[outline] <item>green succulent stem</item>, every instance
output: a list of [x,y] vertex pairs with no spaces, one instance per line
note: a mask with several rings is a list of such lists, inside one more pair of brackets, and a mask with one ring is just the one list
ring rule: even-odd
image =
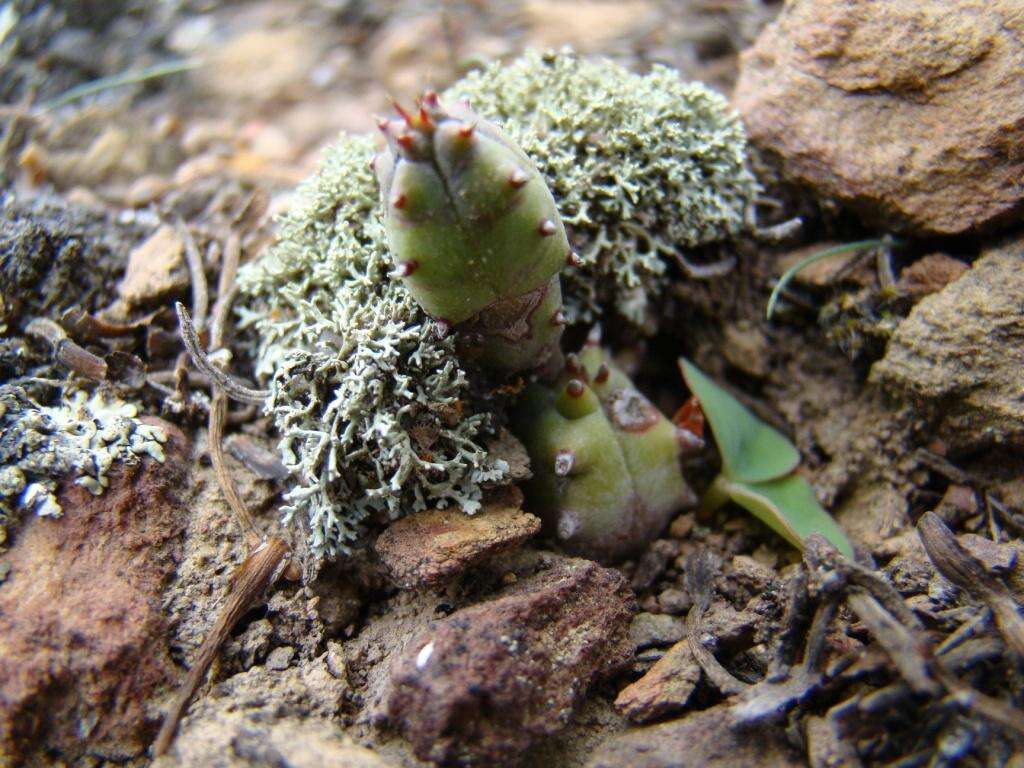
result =
[[400,110],[400,117],[379,122],[388,148],[375,158],[388,239],[395,265],[394,277],[401,279],[426,313],[456,333],[461,355],[499,373],[557,368],[561,361],[559,343],[565,322],[559,273],[573,255],[551,192],[531,160],[497,126],[480,118],[465,104],[442,106],[436,93],[425,93],[414,113]]
[[590,344],[578,355],[568,355],[564,367],[552,384],[535,383],[526,389],[512,416],[512,428],[529,452],[533,477],[526,485],[526,508],[541,517],[547,530],[567,551],[611,564],[636,555],[663,530],[675,513],[697,501],[682,475],[681,458],[701,442],[698,438],[665,418],[596,344]]

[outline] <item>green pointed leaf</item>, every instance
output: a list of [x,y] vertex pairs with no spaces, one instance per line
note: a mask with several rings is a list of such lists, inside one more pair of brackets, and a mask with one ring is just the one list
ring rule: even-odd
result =
[[679,363],[685,381],[700,403],[703,412],[711,428],[723,460],[725,472],[730,480],[751,483],[763,482],[786,475],[794,470],[800,461],[800,454],[786,437],[754,416],[748,409],[684,358],[680,358]]
[[853,559],[853,550],[849,541],[838,525],[818,501],[811,487],[803,477],[795,474],[783,478],[761,483],[749,483],[727,482],[727,490],[733,501],[743,507],[798,548],[802,549],[804,539],[813,532],[822,535],[847,557]]

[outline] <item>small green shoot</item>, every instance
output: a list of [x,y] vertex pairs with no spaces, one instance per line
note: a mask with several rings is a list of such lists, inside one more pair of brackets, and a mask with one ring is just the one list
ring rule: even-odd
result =
[[702,502],[703,509],[711,511],[731,500],[746,509],[796,547],[802,549],[804,539],[813,532],[822,535],[848,557],[853,558],[852,547],[840,528],[819,503],[807,481],[795,472],[800,460],[799,452],[784,435],[761,421],[737,400],[687,360],[680,358],[679,363],[685,381],[698,400],[714,435],[722,458],[722,472],[709,489]]
[[167,61],[141,70],[129,71],[87,82],[69,89],[51,100],[39,105],[39,110],[45,112],[57,109],[91,95],[127,85],[137,84],[196,69],[202,66],[202,62],[195,59]]
[[767,481],[792,472],[800,462],[799,453],[784,435],[755,417],[751,412],[687,360],[681,358],[680,363],[684,378],[711,424],[728,475],[734,480],[751,483]]
[[882,238],[858,241],[836,246],[822,250],[810,255],[791,267],[780,277],[772,291],[766,309],[766,319],[771,319],[781,293],[797,274],[814,263],[839,254],[871,248],[876,248],[883,245],[891,244],[891,240]]

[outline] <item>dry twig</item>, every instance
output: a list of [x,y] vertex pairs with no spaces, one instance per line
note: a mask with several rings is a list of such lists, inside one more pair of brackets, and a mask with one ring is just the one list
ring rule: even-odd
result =
[[246,386],[214,366],[200,346],[199,339],[189,313],[181,302],[177,302],[175,306],[178,315],[182,338],[190,357],[197,368],[204,373],[231,398],[245,403],[263,403],[269,396],[269,390],[255,389]]
[[50,346],[54,359],[69,370],[91,379],[102,380],[106,378],[108,367],[106,361],[85,349],[69,338],[66,332],[60,325],[46,318],[36,318],[29,322],[25,329],[26,334],[46,341]]
[[725,695],[736,694],[748,688],[748,684],[736,678],[723,667],[701,641],[701,624],[704,614],[710,606],[713,588],[714,575],[718,565],[714,555],[706,550],[702,550],[693,554],[686,560],[686,580],[688,589],[693,599],[693,604],[686,618],[687,640],[694,657],[711,683]]
[[251,605],[278,576],[286,560],[289,546],[279,537],[271,537],[245,560],[237,570],[226,602],[215,624],[199,649],[185,682],[175,698],[164,720],[153,746],[153,757],[162,755],[170,746],[182,714],[205,676],[219,649],[234,625],[245,613]]
[[[829,596],[817,608],[810,628],[802,662],[795,672],[786,680],[780,682],[766,679],[742,692],[733,710],[739,722],[757,722],[784,714],[790,708],[825,683],[825,676],[821,670],[826,643],[828,629],[838,610],[838,600],[833,596]],[[837,665],[831,671],[834,675],[843,669],[843,665]],[[854,658],[852,655],[845,657],[845,665],[851,664]]]
[[[196,365],[205,371],[215,383],[208,425],[208,447],[216,475],[223,494],[243,530],[249,554],[234,574],[228,598],[215,624],[201,646],[186,680],[166,716],[153,748],[154,757],[163,754],[170,745],[183,712],[204,678],[218,651],[234,625],[250,606],[290,564],[288,560],[289,548],[280,537],[271,537],[261,544],[261,535],[251,515],[242,501],[225,464],[222,444],[223,428],[227,411],[227,388],[220,383],[233,381],[211,363],[201,348],[195,329],[184,306],[179,302],[176,306],[186,347]],[[235,292],[235,278],[240,257],[240,239],[232,233],[228,239],[218,285],[218,297],[211,326],[210,345],[214,350],[220,347]],[[196,315],[205,318],[207,303],[205,297],[196,303],[202,312]],[[203,277],[202,288],[206,292],[206,283]],[[242,387],[247,392],[259,392]]]
[[935,513],[928,512],[920,518],[917,526],[919,535],[929,557],[937,570],[952,583],[991,610],[997,627],[1011,649],[1020,657],[1024,658],[1024,619],[1020,616],[1015,600],[1007,588],[997,579],[975,558],[963,549],[949,529]]

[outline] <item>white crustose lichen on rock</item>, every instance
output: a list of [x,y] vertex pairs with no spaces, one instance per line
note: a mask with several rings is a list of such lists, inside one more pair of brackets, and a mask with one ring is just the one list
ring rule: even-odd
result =
[[0,543],[5,538],[4,527],[13,519],[16,510],[25,509],[42,516],[59,516],[63,512],[55,496],[58,482],[69,475],[95,495],[100,495],[109,485],[108,473],[116,462],[132,463],[147,455],[162,463],[167,436],[160,428],[138,422],[136,406],[97,392],[91,395],[83,391],[67,392],[55,406],[41,406],[31,401],[26,395],[8,387],[0,396]]

